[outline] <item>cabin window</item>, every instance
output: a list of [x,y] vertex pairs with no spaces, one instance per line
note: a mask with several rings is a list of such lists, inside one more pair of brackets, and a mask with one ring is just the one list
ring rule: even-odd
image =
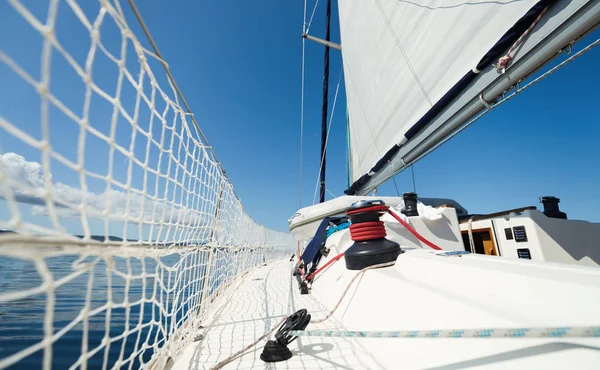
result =
[[505,233],[505,236],[507,240],[513,240],[513,236],[512,229],[510,228],[506,228],[504,229]]
[[472,253],[498,256],[498,251],[494,241],[494,236],[493,232],[491,228],[487,228],[483,229],[478,229],[472,231],[475,250],[471,250],[469,239],[468,231],[462,231],[462,236],[464,245],[466,250]]

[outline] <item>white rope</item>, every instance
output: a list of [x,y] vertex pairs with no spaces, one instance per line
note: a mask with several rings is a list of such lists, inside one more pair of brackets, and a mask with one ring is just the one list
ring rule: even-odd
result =
[[290,316],[286,316],[279,321],[276,325],[274,325],[272,329],[266,332],[261,336],[251,343],[246,346],[240,350],[229,356],[215,365],[211,370],[217,370],[222,368],[226,365],[240,356],[255,346],[264,339],[268,337],[276,331],[285,321]]
[[313,204],[317,203],[316,202],[316,198],[317,192],[319,185],[319,175],[323,165],[326,153],[326,151],[331,130],[331,126],[335,110],[339,89],[341,83],[341,79],[343,71],[343,67],[340,72],[337,85],[333,103],[332,105],[332,109],[329,120],[326,138],[325,147],[325,151],[321,157],[320,163],[319,170],[317,177],[313,199]]
[[[338,308],[354,282],[360,276],[366,271],[378,268],[393,266],[395,261],[388,262],[370,266],[362,269],[356,274],[354,276],[347,285],[345,289],[333,308],[333,309],[329,311],[327,315],[320,319],[311,319],[310,323],[321,323],[329,319]],[[277,323],[273,328],[266,332],[257,339],[240,350],[229,356],[214,366],[212,370],[220,369],[246,352],[255,346],[260,342],[275,332],[285,321],[290,316],[286,316]]]
[[354,276],[347,285],[345,289],[340,297],[334,306],[332,310],[329,311],[327,315],[322,318],[318,319],[311,319],[311,324],[321,323],[326,321],[335,313],[354,282],[360,276],[369,270],[380,268],[388,267],[394,265],[396,261],[391,261],[393,262],[388,262],[374,265],[366,267],[361,270],[356,274]]
[[527,338],[579,338],[600,337],[600,326],[583,326],[581,327],[557,327],[525,328],[493,328],[469,329],[416,330],[384,331],[347,331],[331,329],[319,330],[292,331],[291,335],[302,336],[335,337],[383,338],[427,338],[431,339],[450,338],[477,338],[481,339],[492,338],[514,339]]
[[517,46],[521,44],[523,40],[527,37],[539,22],[546,12],[549,7],[545,7],[542,11],[528,28],[514,43],[506,54],[500,58],[495,66],[498,72],[502,74],[506,72],[506,69],[514,57],[514,56],[510,54],[514,51]]

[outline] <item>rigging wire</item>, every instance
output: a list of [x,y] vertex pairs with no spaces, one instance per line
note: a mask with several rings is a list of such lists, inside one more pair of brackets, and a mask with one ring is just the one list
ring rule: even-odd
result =
[[413,192],[416,193],[417,193],[416,188],[416,183],[414,169],[414,164],[411,164],[412,179],[413,185]]
[[[305,42],[306,38],[302,37],[302,47],[301,70],[301,101],[300,124],[300,139],[299,180],[299,207],[302,208],[302,195],[303,155],[303,142],[304,120],[304,109],[305,87]],[[307,0],[304,0],[304,10],[303,31],[303,35],[306,31],[306,10]]]
[[336,198],[337,196],[330,191],[330,190],[326,188],[326,190],[325,188],[326,192],[328,192],[332,197]]
[[308,34],[311,25],[317,8],[319,1],[320,0],[317,0],[315,3],[310,19],[307,25],[306,24],[306,0],[305,3],[305,22],[306,28],[304,33],[307,34]]
[[[331,126],[333,119],[339,91],[339,87],[340,87],[343,68],[339,70],[340,72],[337,85],[331,112],[329,121],[325,143],[325,148],[327,148],[329,138],[331,130]],[[313,204],[315,204],[317,192],[319,184],[319,177],[318,175],[316,183],[313,198]],[[325,156],[323,154],[320,161],[319,174],[322,168]]]
[[557,71],[583,55],[597,46],[600,45],[600,37],[587,46],[563,61],[543,74],[521,87],[517,84],[514,91],[510,94],[506,96],[503,95],[501,99],[496,103],[495,103],[458,129],[412,161],[411,165],[422,159],[429,154],[450,140],[484,116],[492,110],[513,98],[520,93],[546,78]]
[[392,176],[392,178],[396,192],[399,197],[400,195],[399,188],[398,188],[395,178],[395,176]]

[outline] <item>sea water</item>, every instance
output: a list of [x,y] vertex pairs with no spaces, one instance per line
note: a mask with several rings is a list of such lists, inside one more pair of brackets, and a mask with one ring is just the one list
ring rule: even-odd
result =
[[[159,264],[155,258],[108,258],[92,256],[83,259],[76,255],[67,255],[45,258],[46,265],[54,280],[71,279],[55,290],[55,302],[51,331],[56,335],[80,315],[88,300],[89,311],[100,308],[111,300],[115,307],[110,310],[105,309],[90,317],[87,323],[79,322],[52,344],[52,369],[66,369],[75,363],[83,352],[91,353],[95,348],[103,347],[87,361],[89,369],[113,368],[117,361],[125,361],[135,352],[135,359],[118,367],[126,369],[138,369],[141,361],[148,362],[153,352],[153,347],[141,351],[142,345],[161,347],[168,336],[174,319],[181,326],[181,319],[199,300],[199,291],[204,270],[204,264],[197,268],[190,268],[195,263],[206,260],[204,255],[188,257],[175,253],[161,258]],[[0,360],[39,343],[44,337],[44,322],[49,319],[47,312],[48,297],[46,291],[6,303],[0,303]],[[29,260],[0,256],[0,293],[17,292],[40,286],[44,282],[34,263]],[[8,369],[41,369],[45,351],[41,348],[13,365]],[[211,284],[210,289],[215,289],[223,279],[219,278]],[[149,276],[142,280],[141,275],[144,269]],[[128,330],[133,330],[129,335],[117,338]],[[106,339],[110,337],[110,344],[101,346]],[[84,269],[85,273],[75,276],[76,272]],[[118,306],[125,302],[127,308]],[[83,335],[87,326],[87,338]],[[128,275],[139,278],[127,279]],[[166,308],[167,315],[160,308]],[[197,284],[188,284],[194,280]]]

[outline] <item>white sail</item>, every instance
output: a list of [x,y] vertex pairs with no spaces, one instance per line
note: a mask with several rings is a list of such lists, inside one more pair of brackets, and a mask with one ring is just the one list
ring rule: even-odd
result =
[[[532,20],[522,21],[535,7],[548,8],[532,34],[519,47],[511,65],[523,58],[549,35],[585,6],[592,7],[598,1],[542,1],[534,0],[514,1],[508,0],[478,1],[452,0],[405,1],[399,0],[369,0],[359,1],[339,0],[339,7],[345,78],[348,102],[351,155],[351,181],[355,182],[363,176],[363,184],[356,190],[360,194],[368,190],[364,175],[370,174],[368,181],[372,188],[402,169],[408,162],[401,157],[408,152],[400,149],[413,149],[440,128],[449,123],[448,119],[432,124],[433,119],[422,119],[428,115],[434,118],[451,109],[456,112],[469,102],[459,98],[470,88],[477,84],[477,89],[469,91],[468,99],[475,98],[496,80],[508,77],[509,73],[499,74],[491,64],[498,60],[489,61],[487,68],[481,71],[476,68],[483,58],[488,56],[493,48],[498,49],[498,42],[520,22],[531,26]],[[589,29],[588,23],[571,32],[578,36]],[[481,102],[475,111],[463,118],[462,123],[484,108]],[[545,58],[529,69],[529,73],[549,59]],[[430,140],[421,152],[437,143]],[[468,73],[472,73],[469,81],[463,81]],[[517,82],[517,78],[511,81],[508,87]],[[464,82],[463,86],[457,90],[456,85]],[[495,52],[506,53],[508,48]],[[419,130],[414,129],[417,123],[421,126]],[[379,168],[373,170],[379,160]]]

